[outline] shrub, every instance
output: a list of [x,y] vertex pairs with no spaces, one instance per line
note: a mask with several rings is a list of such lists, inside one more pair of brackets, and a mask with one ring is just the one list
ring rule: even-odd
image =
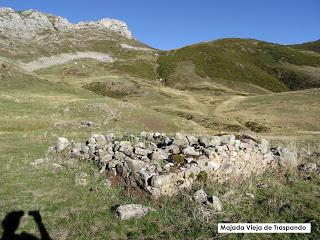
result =
[[197,181],[204,183],[206,183],[208,180],[208,175],[205,171],[201,171],[197,176]]
[[170,156],[170,160],[178,167],[183,164],[185,160],[185,156],[178,154],[174,154]]

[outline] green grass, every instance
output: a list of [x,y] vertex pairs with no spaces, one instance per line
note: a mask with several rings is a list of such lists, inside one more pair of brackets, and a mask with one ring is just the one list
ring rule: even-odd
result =
[[[313,176],[313,181],[305,181],[293,169],[271,172],[241,184],[233,183],[222,185],[208,181],[198,182],[193,189],[177,196],[154,201],[120,187],[109,188],[102,185],[104,177],[91,162],[79,162],[74,168],[68,167],[66,159],[58,157],[55,161],[66,166],[65,172],[55,173],[49,163],[35,168],[30,165],[31,161],[46,156],[48,147],[55,144],[57,137],[63,136],[81,143],[93,133],[135,134],[145,130],[173,133],[182,132],[199,135],[226,132],[250,132],[250,128],[258,132],[266,127],[271,131],[261,133],[273,143],[287,145],[292,142],[296,145],[292,148],[319,151],[319,91],[315,89],[295,92],[271,93],[264,89],[275,83],[273,91],[282,91],[290,88],[267,71],[263,71],[252,59],[264,59],[269,63],[277,62],[277,67],[296,68],[297,64],[313,62],[303,54],[292,60],[291,52],[286,53],[269,50],[260,54],[258,50],[269,47],[255,46],[255,41],[243,42],[229,40],[209,44],[212,50],[202,47],[199,55],[187,57],[183,50],[177,50],[177,56],[160,56],[160,75],[168,77],[168,87],[152,80],[157,77],[151,69],[156,58],[151,54],[133,53],[117,49],[112,53],[119,58],[123,57],[130,66],[115,70],[111,65],[84,59],[78,62],[86,65],[86,69],[78,69],[72,62],[38,71],[33,75],[24,73],[12,64],[1,70],[0,77],[0,219],[13,210],[29,210],[40,209],[45,225],[54,239],[217,239],[317,239],[319,235],[319,176]],[[217,235],[217,222],[302,222],[312,220],[313,235]],[[222,213],[214,213],[204,216],[190,196],[202,186],[207,192],[219,196],[224,206]],[[116,204],[139,203],[153,207],[158,211],[138,220],[120,221],[112,209]],[[30,218],[23,218],[20,230],[36,233],[36,228]],[[104,41],[97,41],[95,49],[86,42],[83,49],[109,51]],[[88,173],[88,185],[83,187],[76,184],[76,179],[82,171]],[[31,47],[28,51],[19,53],[26,60],[48,52],[42,52],[32,55],[27,52],[36,49]],[[281,65],[277,56],[284,55],[292,65]],[[81,121],[94,121],[94,127],[81,127]],[[262,189],[256,186],[263,182],[269,186]],[[216,58],[218,65],[212,69],[210,65]],[[255,199],[247,197],[246,192],[254,193]],[[260,79],[252,80],[248,77],[251,73]],[[319,159],[302,159],[307,161],[319,163]],[[68,45],[64,45],[59,51],[68,51]],[[230,82],[225,76],[238,76]],[[178,83],[174,89],[170,87],[176,79]],[[190,54],[199,46],[191,46]],[[245,48],[243,55],[238,52],[240,48]],[[133,40],[126,43],[141,45]],[[305,70],[305,66],[300,66],[299,71]],[[231,195],[226,193],[231,190],[235,191]],[[248,71],[242,70],[242,63]],[[203,62],[203,55],[208,62]],[[227,62],[233,60],[238,64]],[[216,73],[221,74],[218,80]],[[220,67],[226,67],[224,72]]]
[[[158,70],[159,76],[167,80],[174,73],[178,63],[188,61],[192,61],[195,66],[195,73],[203,78],[209,77],[213,82],[220,79],[238,82],[245,82],[257,85],[274,92],[281,92],[289,89],[294,90],[320,86],[319,82],[311,85],[304,80],[311,77],[284,68],[281,63],[285,62],[299,66],[304,65],[320,67],[320,56],[315,55],[293,49],[289,47],[262,42],[254,40],[234,39],[223,39],[212,42],[196,44],[179,49],[170,51],[162,52],[158,60],[159,65]],[[182,79],[178,84],[185,84]]]
[[305,50],[312,51],[320,53],[320,40],[316,40],[318,41],[314,41],[300,44],[292,45],[292,47],[299,49]]
[[144,60],[134,60],[136,61],[123,63],[119,62],[114,63],[113,68],[116,69],[121,72],[126,73],[131,75],[148,79],[156,79],[157,75],[155,70],[154,63]]
[[[320,189],[320,182],[319,175],[315,175],[312,181],[305,181],[293,170],[283,170],[276,172],[271,172],[259,177],[253,178],[243,184],[235,183],[224,185],[205,183],[200,183],[189,191],[175,197],[165,198],[157,202],[148,200],[132,193],[125,192],[121,186],[111,188],[103,186],[102,182],[104,177],[91,163],[81,162],[74,168],[67,168],[64,172],[55,173],[48,163],[33,169],[29,164],[30,161],[44,156],[48,146],[52,145],[56,141],[57,132],[51,130],[45,135],[41,131],[2,133],[0,137],[2,144],[0,150],[0,159],[2,163],[0,169],[1,196],[0,205],[1,219],[7,212],[21,209],[26,210],[39,209],[47,229],[54,239],[126,239],[130,237],[134,239],[195,239],[202,238],[206,239],[218,237],[222,239],[240,239],[244,237],[251,239],[317,239],[320,235],[320,205],[318,201]],[[239,234],[217,235],[217,222],[301,222],[312,221],[312,235],[283,234],[279,235],[245,235]],[[158,211],[138,220],[120,221],[112,209],[116,204],[139,203],[154,207]],[[205,216],[190,197],[199,187],[203,187],[207,193],[219,196],[223,204],[223,211],[219,213],[212,212]],[[88,133],[82,132],[76,133],[66,129],[58,134],[83,141]],[[37,233],[35,226],[30,219],[24,219],[20,230]],[[76,178],[82,171],[89,174],[87,186],[78,186],[75,182]],[[252,193],[256,198],[246,196],[246,192]],[[65,165],[63,158],[55,161]],[[306,159],[304,161],[316,161]]]

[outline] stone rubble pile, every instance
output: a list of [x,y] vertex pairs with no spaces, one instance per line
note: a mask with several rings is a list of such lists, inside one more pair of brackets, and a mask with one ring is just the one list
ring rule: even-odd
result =
[[296,161],[296,155],[283,147],[271,148],[265,139],[258,140],[244,135],[237,138],[233,135],[207,136],[198,137],[176,133],[174,137],[169,137],[162,133],[143,132],[139,135],[116,138],[111,134],[107,135],[94,134],[84,143],[69,142],[66,138],[59,138],[55,147],[49,147],[50,152],[67,154],[69,157],[81,160],[89,160],[101,167],[100,171],[119,176],[128,184],[134,188],[138,187],[146,191],[156,198],[162,195],[173,195],[184,189],[191,187],[195,181],[210,181],[225,182],[231,180],[242,181],[253,175],[259,175],[269,168]]

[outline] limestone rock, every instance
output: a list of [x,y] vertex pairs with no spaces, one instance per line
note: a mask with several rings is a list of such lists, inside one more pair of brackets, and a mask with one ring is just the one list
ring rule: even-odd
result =
[[52,166],[53,168],[56,172],[60,172],[64,170],[66,168],[62,165],[57,163],[53,163]]
[[201,190],[196,191],[193,195],[194,198],[197,203],[205,203],[205,204],[207,203],[207,199],[208,197],[204,190],[203,189],[199,189]]
[[221,144],[221,140],[219,136],[214,136],[210,137],[202,137],[199,142],[201,142],[199,143],[205,147],[210,147],[219,146]]
[[183,150],[183,154],[187,156],[199,156],[201,153],[197,151],[195,151],[194,147],[189,147],[191,146],[184,148]]
[[220,137],[221,143],[224,144],[228,144],[232,145],[236,143],[235,142],[236,139],[234,135],[224,135]]
[[317,171],[318,169],[318,167],[316,163],[307,163],[305,164],[300,164],[298,168],[300,173],[309,174]]
[[261,139],[259,149],[260,147],[261,152],[264,154],[266,154],[269,148],[269,144],[267,140],[263,139]]
[[128,169],[132,172],[139,172],[141,169],[146,167],[146,166],[145,162],[138,160],[134,160],[128,157],[126,157],[124,161],[125,161],[128,167]]
[[34,166],[35,167],[36,167],[49,161],[47,160],[49,159],[43,158],[39,159],[37,159],[31,162],[30,161],[30,165]]
[[158,188],[150,187],[152,186],[147,186],[146,189],[151,196],[155,199],[159,198],[161,196],[161,192]]
[[222,210],[223,207],[221,202],[219,198],[216,196],[212,196],[208,198],[207,205],[211,208],[218,212]]
[[175,136],[172,144],[175,145],[185,147],[189,145],[189,142],[187,138],[180,133],[176,133],[176,135]]
[[[287,149],[281,148],[270,149],[267,140],[256,141],[249,137],[236,139],[234,135],[198,137],[177,133],[173,139],[159,132],[144,132],[139,136],[129,135],[130,142],[127,137],[116,140],[110,136],[95,134],[90,137],[86,144],[70,143],[63,139],[59,138],[60,145],[59,149],[72,149],[66,153],[70,153],[70,159],[90,160],[100,167],[102,173],[107,173],[120,176],[125,182],[133,187],[138,187],[149,193],[152,197],[157,198],[162,195],[170,196],[186,188],[190,188],[195,180],[204,175],[206,179],[223,183],[233,179],[240,181],[247,179],[254,175],[262,174],[266,169],[276,167],[278,163],[286,165],[296,162],[296,156]],[[217,197],[208,197],[203,207],[210,207],[218,211],[223,208]],[[78,177],[77,184],[87,185],[87,177]],[[310,165],[310,170],[315,167]]]
[[87,30],[105,31],[117,34],[130,39],[133,37],[127,25],[123,22],[118,20],[105,18],[95,22],[82,22],[75,24],[70,23],[67,19],[49,14],[42,13],[35,10],[28,10],[20,12],[16,12],[10,8],[0,8],[0,29],[6,36],[15,38],[31,40],[32,38],[36,38],[40,36],[44,33],[48,33],[55,34],[60,33],[77,32]]
[[70,141],[69,143],[68,139],[61,137],[59,137],[57,141],[56,148],[57,148],[57,152],[61,152],[65,150],[66,148],[70,146]]
[[195,137],[191,135],[188,135],[187,138],[188,141],[190,146],[198,144],[199,142],[198,143],[198,138]]
[[298,162],[297,163],[297,158],[294,152],[293,152],[286,148],[283,148],[280,152],[280,165],[287,167],[293,166],[293,167],[297,166]]
[[128,205],[123,205],[118,207],[117,210],[116,209],[118,215],[121,220],[127,220],[133,218],[140,218],[146,215],[147,213],[155,211],[155,209],[148,207],[146,207],[140,204],[126,204]]
[[152,177],[151,182],[151,186],[156,187],[154,188],[158,188],[161,187],[165,185],[169,185],[173,179],[174,178],[174,174],[172,172],[171,174],[161,175],[156,175]]
[[134,151],[135,153],[142,156],[146,156],[152,153],[152,152],[151,150],[138,147],[136,147]]
[[156,161],[168,159],[168,156],[166,152],[161,149],[156,149],[158,150],[153,151],[151,158],[152,161]]

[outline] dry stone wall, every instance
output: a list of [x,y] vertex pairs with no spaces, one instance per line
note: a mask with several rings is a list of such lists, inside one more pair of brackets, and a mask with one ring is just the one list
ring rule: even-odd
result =
[[138,187],[144,190],[156,198],[162,195],[173,195],[186,188],[190,188],[195,181],[211,181],[224,182],[232,180],[242,181],[253,175],[260,175],[269,168],[273,168],[281,164],[296,164],[296,157],[294,153],[285,148],[271,148],[267,140],[263,139],[257,140],[249,136],[244,135],[237,138],[233,135],[211,136],[196,137],[191,135],[185,135],[178,133],[173,137],[169,137],[165,134],[157,133],[143,132],[138,136],[129,136],[121,138],[114,138],[112,134],[106,135],[93,134],[85,143],[78,143],[70,142],[64,138],[59,138],[56,146],[49,149],[53,153],[66,153],[72,158],[76,158],[81,161],[89,160],[101,167],[101,172],[107,172],[121,177],[125,182],[133,187]]

